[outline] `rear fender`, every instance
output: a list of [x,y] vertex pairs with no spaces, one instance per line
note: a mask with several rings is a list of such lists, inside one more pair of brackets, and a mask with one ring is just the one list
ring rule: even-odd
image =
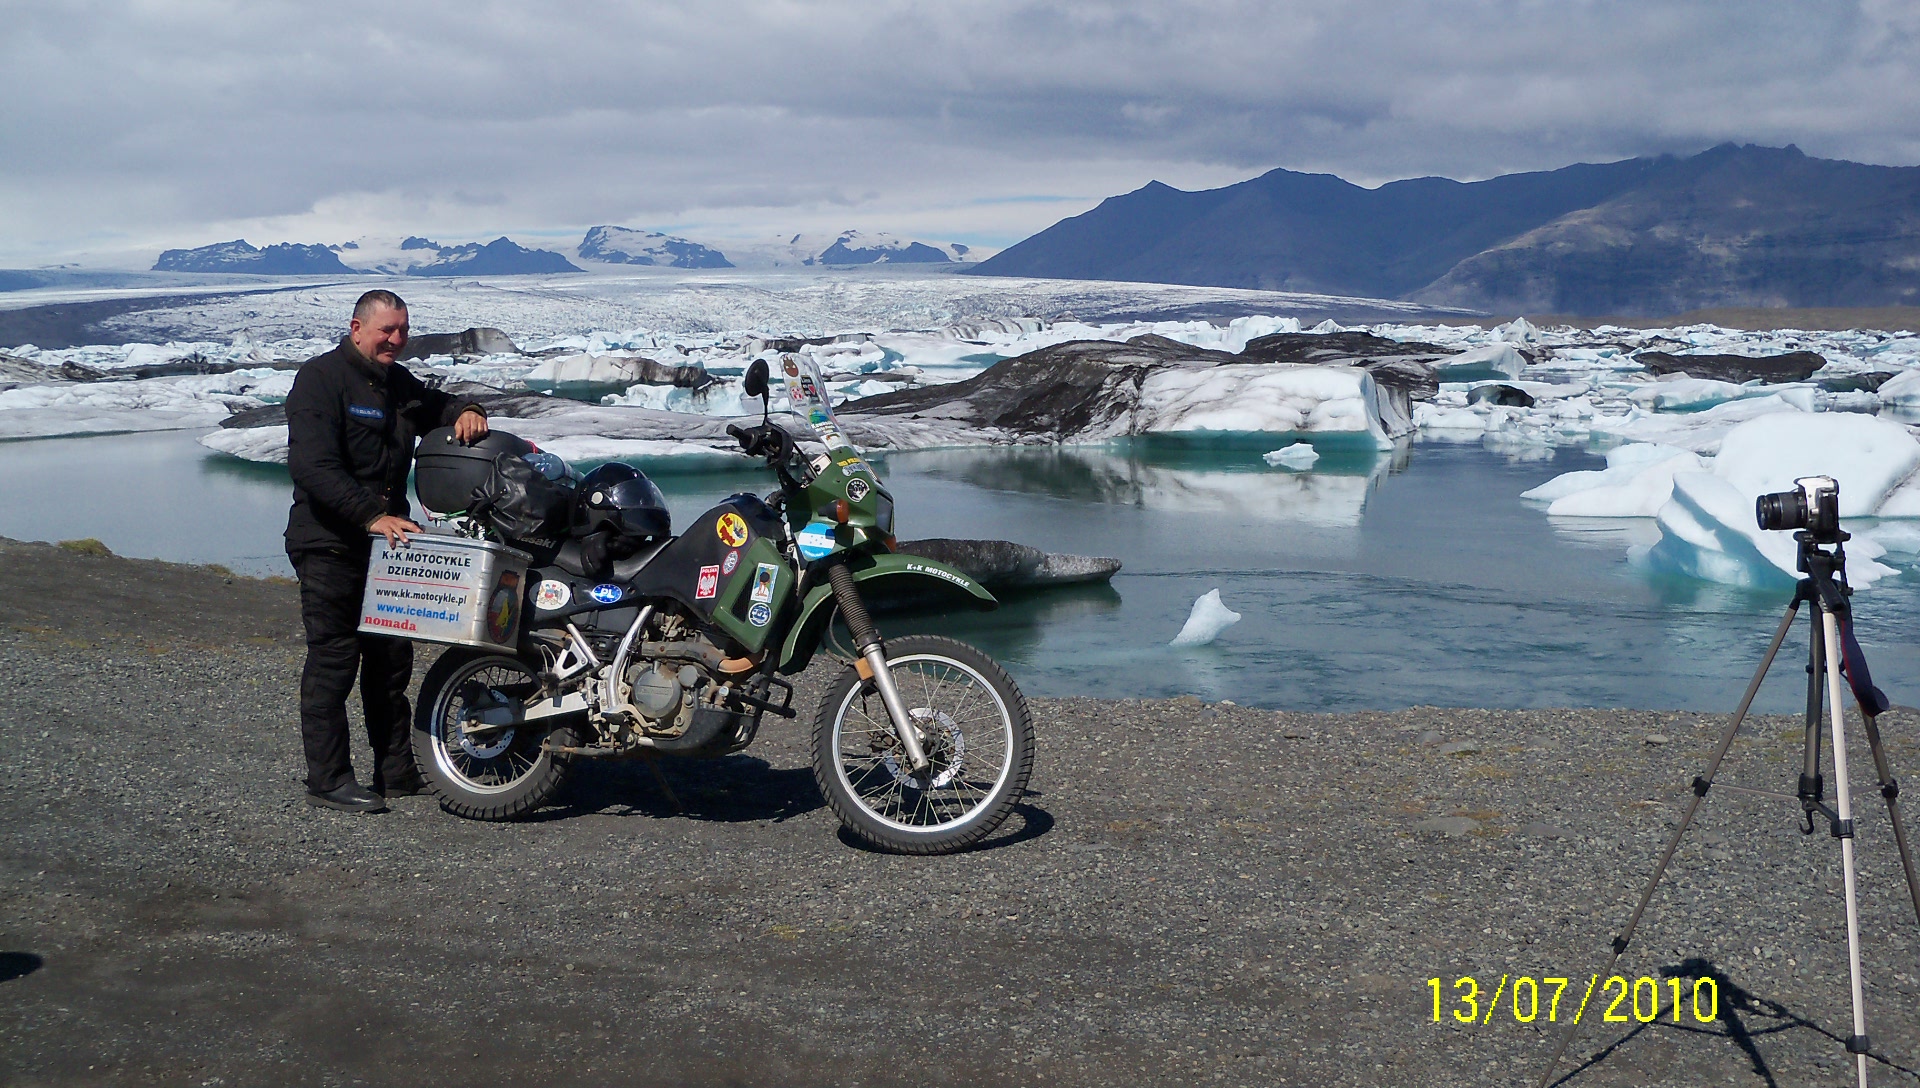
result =
[[[918,590],[934,590],[965,602],[982,611],[996,609],[999,601],[974,579],[948,565],[924,557],[883,552],[851,558],[846,563],[856,585],[867,591],[861,595],[868,601],[883,602],[890,596]],[[800,611],[783,644],[778,669],[785,675],[805,670],[819,644],[826,625],[834,611],[830,586],[823,581],[808,590]]]

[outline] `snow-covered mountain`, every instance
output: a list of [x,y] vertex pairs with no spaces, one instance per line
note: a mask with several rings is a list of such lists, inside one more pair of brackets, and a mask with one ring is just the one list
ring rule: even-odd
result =
[[577,272],[582,270],[554,251],[526,248],[503,236],[488,243],[438,247],[434,259],[405,269],[408,276],[427,276],[508,275]]
[[283,243],[256,248],[243,239],[189,249],[171,249],[161,253],[151,270],[202,273],[236,273],[266,275],[311,275],[352,274],[359,271],[344,264],[333,250],[327,246]]
[[735,263],[743,267],[775,267],[842,266],[884,264],[942,264],[978,262],[989,253],[959,243],[932,243],[903,239],[889,233],[848,230],[836,235],[798,234],[758,243],[728,245],[728,252]]
[[734,266],[720,250],[682,238],[619,226],[601,225],[589,229],[575,252],[584,260],[613,264],[641,265],[690,269],[711,268],[730,268]]

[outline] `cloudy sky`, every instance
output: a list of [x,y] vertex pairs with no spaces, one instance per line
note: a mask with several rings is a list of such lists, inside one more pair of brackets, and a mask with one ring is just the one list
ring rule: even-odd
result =
[[0,263],[20,267],[246,237],[257,244],[424,233],[446,242],[511,235],[576,242],[583,227],[608,222],[720,240],[856,228],[1001,246],[1155,178],[1189,190],[1231,183],[1275,167],[1335,173],[1365,185],[1428,173],[1462,179],[1736,142],[1796,143],[1809,154],[1902,166],[1920,163],[1920,10],[1912,0],[1643,3],[1631,1],[1135,0],[1124,5],[1055,0],[777,0],[328,3],[0,0]]

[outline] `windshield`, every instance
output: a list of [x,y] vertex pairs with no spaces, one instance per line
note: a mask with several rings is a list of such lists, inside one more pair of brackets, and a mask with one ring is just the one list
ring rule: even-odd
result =
[[780,366],[786,385],[789,410],[806,420],[829,450],[846,449],[858,453],[858,448],[845,437],[838,425],[828,398],[825,383],[814,360],[809,355],[790,353],[781,355]]

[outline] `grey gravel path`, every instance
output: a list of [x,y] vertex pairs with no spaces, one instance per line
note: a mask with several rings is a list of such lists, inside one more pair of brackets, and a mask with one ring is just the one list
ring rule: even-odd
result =
[[[1456,1023],[1452,981],[1477,976],[1482,1015],[1501,976],[1571,977],[1564,1019],[1624,918],[1721,725],[1714,716],[1636,712],[1434,710],[1321,716],[1178,701],[1033,700],[1042,745],[1032,798],[989,849],[933,860],[878,856],[845,842],[811,782],[800,728],[772,723],[747,755],[664,768],[686,811],[680,813],[637,765],[590,766],[560,804],[527,823],[483,826],[406,798],[386,817],[339,816],[301,803],[294,699],[300,648],[291,586],[0,541],[0,732],[8,775],[0,809],[0,1085],[1137,1085],[1531,1084],[1549,1050],[1547,990],[1533,1024],[1516,1023],[1510,990],[1485,1024]],[[1798,833],[1792,805],[1716,792],[1620,971],[1654,980],[1663,1001],[1655,1023],[1585,1021],[1573,1085],[1841,1085],[1850,1074],[1838,1039],[1849,1033],[1837,845]],[[1862,751],[1856,758],[1875,1084],[1911,1084],[1920,1065],[1920,939]],[[1791,790],[1798,722],[1767,719],[1739,741],[1721,780]],[[1671,1021],[1669,974],[1717,979],[1720,1016],[1712,1025]],[[1920,775],[1920,714],[1903,708],[1882,718],[1898,765]],[[1432,1022],[1434,977],[1446,990],[1441,1024]]]

